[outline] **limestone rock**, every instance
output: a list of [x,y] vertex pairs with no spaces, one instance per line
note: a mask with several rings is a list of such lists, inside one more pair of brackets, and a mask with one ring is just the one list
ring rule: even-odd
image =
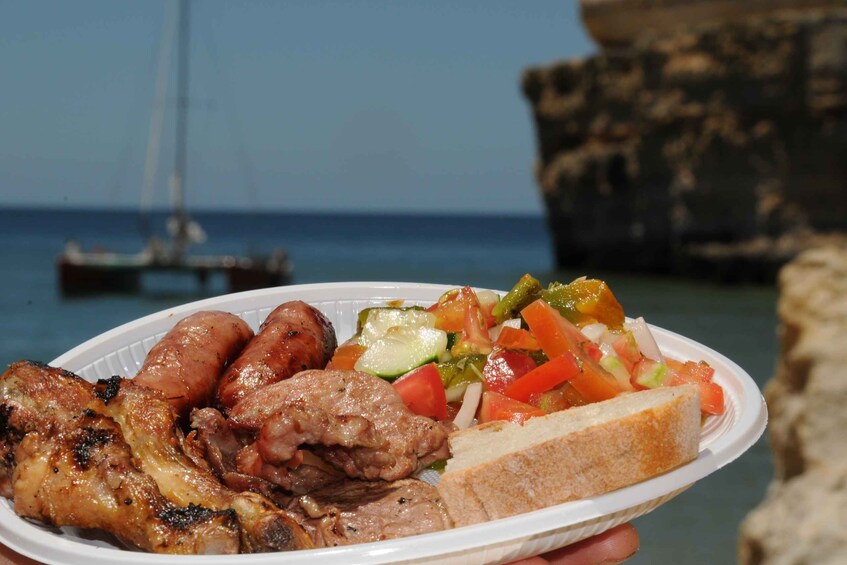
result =
[[[847,153],[847,2],[827,11],[786,12],[729,23],[678,26],[668,35],[646,35],[625,48],[607,49],[594,56],[526,70],[522,90],[532,106],[538,149],[536,170],[560,266],[657,271],[687,271],[708,258],[699,251],[704,244],[765,243],[778,267],[793,255],[778,252],[780,237],[797,232],[847,232]],[[687,4],[683,0],[645,0],[631,5]],[[726,253],[711,256],[711,261],[726,261]],[[744,250],[732,248],[735,257],[746,257]]]
[[725,23],[753,17],[770,16],[775,14],[843,7],[844,0],[632,0],[580,0],[583,23],[590,34],[600,44],[609,47],[617,47],[630,44],[647,35],[666,35],[674,33],[681,28],[708,23]]
[[803,253],[781,271],[779,306],[781,351],[776,374],[765,390],[770,415],[769,434],[775,462],[775,479],[764,502],[748,516],[741,528],[739,550],[740,563],[751,565],[845,563],[847,556],[847,444],[844,433],[847,428],[847,279],[847,247],[824,247]]

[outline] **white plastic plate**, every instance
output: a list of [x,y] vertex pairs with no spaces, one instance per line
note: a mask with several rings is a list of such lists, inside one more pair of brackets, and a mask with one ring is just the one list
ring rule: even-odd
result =
[[[336,548],[292,552],[230,556],[174,556],[150,554],[126,549],[108,536],[71,528],[53,528],[17,517],[10,500],[0,499],[0,541],[19,552],[45,563],[97,565],[129,564],[150,565],[228,564],[249,565],[267,564],[386,563],[501,563],[537,554],[575,542],[645,514],[686,489],[690,485],[736,459],[756,442],[766,428],[767,410],[757,385],[743,369],[722,355],[687,338],[656,327],[651,327],[663,353],[682,359],[704,360],[716,369],[715,380],[725,389],[726,413],[709,419],[703,428],[698,460],[642,483],[610,493],[483,524],[395,540]],[[348,338],[354,331],[358,312],[363,308],[402,298],[409,304],[430,304],[452,286],[400,283],[331,283],[284,287],[239,293],[198,301],[153,314],[101,334],[53,360],[50,365],[66,368],[92,381],[114,375],[134,376],[152,345],[183,317],[198,310],[217,309],[233,312],[247,321],[255,330],[273,308],[286,301],[300,299],[323,311],[334,324],[340,341]]]

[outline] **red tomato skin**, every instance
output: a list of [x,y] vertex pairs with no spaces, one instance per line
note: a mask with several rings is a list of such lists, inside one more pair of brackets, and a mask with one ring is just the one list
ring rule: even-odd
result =
[[619,358],[621,360],[628,372],[632,373],[634,368],[643,357],[631,332],[627,332],[613,341],[612,346]]
[[435,363],[429,363],[411,371],[393,383],[395,389],[412,412],[418,415],[429,417],[444,421],[447,417],[447,404],[446,397],[442,382]]
[[486,389],[502,394],[508,385],[537,367],[536,363],[529,355],[515,351],[505,350],[497,350],[490,354],[483,368],[483,373]]
[[591,353],[585,349],[585,342],[594,344],[556,310],[541,298],[522,309],[521,314],[538,341],[542,349],[551,359],[567,352],[575,356],[581,364],[581,372],[570,380],[574,388],[589,402],[605,400],[614,397],[622,390],[613,377],[595,361]]
[[725,409],[724,400],[724,391],[718,384],[711,382],[699,382],[701,401],[701,411],[707,414],[716,415],[723,414]]
[[504,394],[509,397],[524,402],[529,402],[533,394],[545,392],[580,374],[581,368],[575,357],[567,352],[537,367],[512,383],[505,389]]
[[495,344],[505,349],[517,349],[529,351],[535,351],[540,350],[540,346],[534,336],[526,330],[519,328],[514,328],[506,326],[501,331],[495,342]]
[[545,411],[539,408],[507,397],[501,394],[490,391],[485,391],[482,396],[481,404],[479,414],[479,422],[484,423],[497,420],[509,421],[521,424],[532,417],[546,415]]
[[676,371],[667,384],[673,386],[689,383],[697,384],[700,388],[701,410],[704,414],[718,415],[723,413],[725,409],[723,387],[711,381],[714,370],[705,363],[696,363],[689,361],[683,365],[678,362],[672,362],[673,367],[682,369]]

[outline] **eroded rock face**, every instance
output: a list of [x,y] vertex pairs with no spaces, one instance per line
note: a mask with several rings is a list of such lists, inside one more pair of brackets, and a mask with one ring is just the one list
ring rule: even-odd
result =
[[788,233],[811,230],[816,233],[847,231],[847,26],[847,5],[823,13],[812,10],[695,27],[678,26],[671,35],[646,36],[623,48],[605,50],[594,56],[525,71],[522,90],[532,106],[538,143],[537,178],[543,195],[560,266],[659,271],[684,271],[692,266],[685,260],[705,244],[764,241],[766,249],[753,255],[769,255],[780,264],[792,256],[769,244]]
[[746,565],[775,564],[843,564],[847,558],[847,250],[843,247],[824,247],[803,253],[781,271],[779,305],[781,353],[775,377],[764,389],[770,415],[769,434],[775,462],[775,479],[764,502],[747,517],[740,530],[739,561]]
[[607,47],[618,47],[630,44],[647,35],[666,35],[674,33],[684,27],[690,27],[704,23],[718,23],[738,21],[747,18],[769,16],[779,13],[789,13],[813,9],[822,10],[843,7],[841,0],[632,0],[580,0],[581,13],[585,27],[595,41]]

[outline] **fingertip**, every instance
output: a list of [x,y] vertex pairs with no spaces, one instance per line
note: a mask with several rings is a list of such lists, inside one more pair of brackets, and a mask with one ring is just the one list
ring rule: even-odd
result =
[[636,553],[640,545],[640,539],[637,531],[631,524],[626,523],[566,547],[551,552],[543,556],[552,565],[594,565],[604,563],[617,563],[627,560]]

